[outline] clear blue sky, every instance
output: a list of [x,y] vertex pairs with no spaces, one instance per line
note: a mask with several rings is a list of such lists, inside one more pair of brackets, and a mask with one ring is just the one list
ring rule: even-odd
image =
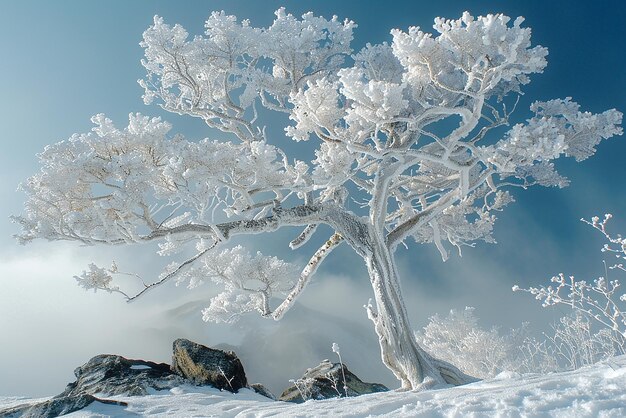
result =
[[[152,349],[128,334],[142,328],[146,318],[156,317],[148,301],[130,309],[111,297],[85,294],[74,288],[73,277],[91,257],[111,261],[107,250],[94,253],[77,247],[43,243],[21,248],[10,237],[18,231],[6,218],[21,211],[24,196],[15,191],[17,184],[37,170],[35,154],[45,146],[91,128],[89,116],[103,112],[122,125],[130,111],[163,116],[159,108],[144,106],[136,80],[145,74],[139,62],[142,56],[141,35],[157,13],[170,23],[181,23],[192,35],[201,33],[205,17],[213,10],[224,10],[261,27],[273,21],[273,11],[283,5],[296,16],[310,10],[318,14],[352,19],[358,24],[353,45],[356,51],[366,43],[390,41],[389,29],[414,25],[430,30],[434,16],[458,18],[465,9],[476,15],[498,12],[526,18],[525,25],[533,29],[533,43],[549,47],[548,67],[544,74],[535,75],[521,103],[518,118],[526,117],[524,111],[532,101],[570,96],[587,110],[598,112],[614,107],[626,112],[626,3],[619,0],[609,1],[398,1],[136,1],[119,0],[103,2],[6,0],[0,6],[0,121],[3,150],[0,156],[2,205],[0,212],[0,334],[5,342],[0,349],[0,369],[16,382],[9,386],[0,378],[0,394],[50,394],[59,392],[74,366],[102,351],[113,350],[135,356],[161,356],[166,361],[166,350]],[[577,220],[607,211],[616,214],[615,227],[626,234],[626,139],[618,136],[600,145],[597,155],[580,164],[565,160],[559,167],[572,181],[570,188],[515,191],[517,202],[502,213],[496,228],[497,246],[480,245],[443,264],[434,248],[416,247],[400,254],[400,265],[406,277],[405,286],[415,326],[424,326],[428,314],[473,305],[486,324],[513,326],[528,318],[545,318],[526,296],[509,292],[512,283],[538,283],[560,271],[590,278],[602,274],[599,237]],[[359,276],[364,272],[342,261],[351,255],[347,247],[330,259],[316,288],[305,302],[315,307],[324,292],[339,287],[355,307],[337,307],[338,314],[368,326],[360,305],[367,301],[368,283]],[[211,343],[236,343],[246,331],[218,328],[210,328],[195,337],[209,339]],[[211,135],[202,124],[172,115],[163,115],[190,138]],[[150,252],[132,253],[139,269],[151,264]],[[28,367],[44,369],[50,377],[38,385],[28,381],[36,374]],[[393,383],[382,369],[369,378]],[[148,341],[161,343],[170,333],[157,334]],[[368,343],[374,347],[372,362],[378,362],[373,332]],[[356,300],[353,291],[366,300]],[[314,364],[301,364],[301,370]],[[326,277],[342,276],[335,281]],[[359,290],[350,290],[354,282]],[[190,329],[202,329],[194,323]]]

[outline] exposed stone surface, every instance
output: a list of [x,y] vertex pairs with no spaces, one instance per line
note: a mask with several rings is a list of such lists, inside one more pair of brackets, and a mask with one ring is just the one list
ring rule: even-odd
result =
[[140,396],[148,394],[149,389],[161,390],[170,389],[185,383],[183,379],[170,371],[170,365],[141,360],[132,360],[116,355],[99,355],[92,358],[85,364],[75,369],[74,373],[77,378],[76,382],[68,384],[65,390],[60,396],[70,396],[82,394],[94,394],[119,395]]
[[52,418],[71,413],[79,410],[89,405],[94,402],[98,402],[123,406],[128,406],[123,402],[100,399],[88,394],[80,394],[82,395],[64,396],[59,395],[47,401],[31,404],[27,404],[14,407],[8,409],[0,412],[0,417],[5,418],[15,418],[19,417],[28,418]]
[[139,396],[148,394],[149,389],[161,390],[173,388],[189,382],[171,372],[169,365],[141,360],[132,360],[116,355],[98,355],[73,371],[78,380],[69,384],[62,393],[47,401],[33,404],[25,404],[0,412],[0,417],[24,417],[41,418],[56,417],[82,409],[95,401],[112,404],[126,405],[122,402],[102,399],[92,396],[96,394],[108,396],[119,395]]
[[[141,360],[132,360],[116,355],[103,354],[94,357],[74,371],[77,380],[69,384],[62,393],[46,401],[19,405],[0,411],[0,418],[28,417],[33,418],[51,418],[71,413],[96,402],[126,406],[124,402],[102,399],[96,396],[113,396],[117,395],[136,396],[145,396],[152,390],[162,390],[174,388],[185,384],[210,385],[216,388],[236,392],[243,387],[248,387],[245,372],[240,361],[234,353],[214,349],[183,339],[177,339],[173,345],[173,361],[172,365]],[[275,400],[275,396],[259,382],[248,386],[262,396]]]
[[274,394],[262,384],[260,383],[254,383],[249,386],[254,392],[261,395],[273,400],[277,400]]
[[203,345],[184,339],[177,339],[173,344],[173,354],[171,370],[175,373],[181,376],[197,385],[211,385],[219,389],[227,390],[233,392],[237,392],[240,388],[247,387],[247,379],[242,364],[233,351],[225,352],[220,350],[212,349]]
[[[361,381],[358,377],[348,370],[345,364],[333,363],[325,359],[321,364],[312,369],[308,369],[304,374],[301,379],[294,381],[294,385],[287,388],[280,396],[279,400],[288,402],[301,403],[310,399],[325,399],[337,397],[352,396],[356,396],[369,393],[388,391],[389,389],[382,384],[374,383],[368,383]],[[344,382],[344,373],[345,375],[345,385]]]

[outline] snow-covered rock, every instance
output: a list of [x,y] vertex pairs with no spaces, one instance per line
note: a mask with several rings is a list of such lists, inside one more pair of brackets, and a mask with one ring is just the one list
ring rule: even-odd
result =
[[84,408],[94,402],[99,402],[102,404],[122,406],[128,406],[126,402],[100,399],[88,394],[80,394],[82,395],[60,396],[41,402],[37,402],[22,404],[0,411],[0,417],[5,418],[53,418],[74,412]]
[[173,353],[171,369],[172,371],[197,385],[210,385],[216,388],[232,392],[236,392],[242,388],[247,387],[247,379],[241,362],[233,351],[227,352],[210,348],[200,344],[184,339],[176,339],[173,344]]
[[272,400],[276,400],[276,398],[274,394],[267,388],[264,385],[260,383],[254,383],[248,387],[256,393],[266,397]]
[[68,384],[65,390],[60,396],[69,396],[81,394],[129,395],[134,396],[147,395],[150,389],[160,390],[173,388],[185,383],[183,379],[172,372],[169,365],[162,363],[157,363],[141,360],[132,360],[116,355],[99,355],[92,358],[85,364],[77,368],[74,372],[77,378],[76,382]]
[[[102,398],[116,395],[131,396],[142,396],[165,390],[173,390],[186,385],[209,385],[221,390],[225,389],[234,392],[243,387],[247,387],[246,377],[240,361],[234,353],[215,350],[187,340],[178,339],[174,342],[173,361],[172,365],[141,360],[128,359],[118,355],[103,354],[94,357],[74,371],[77,381],[68,384],[61,394],[48,399],[17,402],[0,411],[0,418],[26,417],[37,418],[51,418],[77,411],[95,402],[106,404],[127,406],[127,402],[107,400]],[[260,394],[274,400],[274,396],[259,383],[250,388]]]
[[171,389],[186,383],[184,379],[170,371],[170,365],[140,360],[132,360],[116,355],[103,354],[94,357],[74,371],[77,380],[67,385],[66,389],[60,394],[48,400],[37,402],[29,402],[17,405],[4,411],[0,411],[0,417],[21,417],[44,418],[61,416],[81,409],[94,402],[99,402],[104,404],[127,405],[126,403],[104,399],[101,397],[115,395],[138,396],[146,395],[157,390]]
[[290,402],[301,403],[312,398],[318,400],[346,396],[356,396],[364,394],[387,391],[390,390],[382,384],[374,383],[366,383],[362,381],[355,375],[349,371],[345,364],[333,363],[327,360],[323,360],[319,365],[312,369],[308,369],[300,379],[293,381],[294,384],[285,390],[278,400]]

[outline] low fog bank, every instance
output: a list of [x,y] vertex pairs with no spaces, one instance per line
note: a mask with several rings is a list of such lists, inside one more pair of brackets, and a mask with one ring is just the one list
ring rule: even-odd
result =
[[[376,336],[362,306],[372,297],[368,278],[343,275],[319,274],[291,311],[279,323],[250,314],[235,324],[203,323],[200,312],[217,289],[210,284],[191,290],[168,283],[130,305],[117,294],[86,292],[78,287],[72,277],[84,269],[91,256],[70,246],[43,247],[35,246],[23,257],[4,257],[0,263],[0,331],[3,336],[3,347],[0,362],[3,377],[0,381],[0,395],[45,396],[61,392],[66,384],[74,380],[73,369],[97,354],[106,353],[169,363],[171,359],[171,344],[174,339],[183,337],[211,346],[232,349],[242,358],[250,382],[261,382],[277,394],[287,387],[290,379],[299,378],[307,368],[316,366],[323,359],[337,360],[330,347],[334,341],[340,345],[344,362],[363,380],[385,384],[393,388],[397,386],[395,378],[381,363]],[[515,324],[541,317],[543,311],[521,296],[512,294],[508,283],[489,283],[491,276],[481,276],[478,267],[466,262],[462,276],[449,279],[474,283],[471,287],[445,292],[436,291],[436,286],[403,264],[405,298],[415,329],[425,326],[429,316],[437,312],[445,314],[451,308],[460,309],[469,304],[477,307],[477,316],[487,318],[500,309],[497,324]],[[143,255],[138,252],[125,254],[126,259],[148,266],[150,253]],[[95,260],[106,266],[106,259]],[[341,260],[347,264],[359,260]],[[483,291],[490,288],[488,298]]]

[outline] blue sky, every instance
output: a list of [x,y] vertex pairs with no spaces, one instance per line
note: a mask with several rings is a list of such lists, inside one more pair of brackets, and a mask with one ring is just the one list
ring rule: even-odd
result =
[[[15,191],[17,184],[37,170],[35,154],[50,144],[91,128],[89,116],[102,112],[122,125],[131,111],[163,116],[190,138],[201,138],[212,135],[201,122],[163,113],[157,106],[145,107],[136,80],[142,76],[140,39],[156,13],[171,23],[181,23],[192,35],[201,33],[205,17],[213,10],[224,10],[261,27],[272,23],[274,10],[283,5],[296,16],[310,10],[322,15],[353,19],[358,25],[353,46],[356,51],[366,43],[390,41],[389,29],[414,25],[430,30],[434,16],[458,18],[465,9],[476,15],[497,12],[526,18],[525,25],[533,28],[533,42],[549,48],[547,71],[535,76],[520,104],[517,117],[522,120],[530,102],[570,96],[588,111],[599,112],[613,107],[626,112],[626,24],[626,4],[621,1],[439,1],[435,2],[397,1],[113,1],[104,2],[4,0],[0,14],[0,44],[3,56],[0,66],[0,122],[1,126],[0,185],[3,201],[0,213],[0,334],[12,342],[0,347],[0,366],[14,381],[0,380],[0,394],[49,394],[60,392],[74,367],[96,354],[105,351],[166,361],[168,349],[154,346],[182,333],[211,344],[223,343],[236,344],[251,334],[245,324],[232,330],[200,323],[199,315],[190,315],[177,323],[165,319],[152,305],[156,302],[174,308],[179,297],[194,300],[195,296],[169,296],[170,288],[131,307],[111,296],[87,294],[76,288],[72,279],[91,258],[107,263],[115,255],[139,270],[150,270],[154,264],[149,248],[116,254],[108,249],[87,249],[47,242],[21,248],[10,236],[18,231],[8,220],[8,215],[20,213],[24,196]],[[626,140],[619,136],[600,145],[597,155],[579,165],[571,161],[560,161],[560,170],[570,178],[573,185],[563,190],[539,188],[514,192],[517,202],[500,215],[496,230],[497,245],[480,245],[443,264],[434,248],[414,247],[398,255],[414,326],[424,326],[428,315],[471,304],[486,325],[514,326],[529,318],[539,323],[549,317],[526,296],[509,292],[513,284],[539,283],[561,271],[591,278],[603,273],[600,236],[577,220],[606,212],[615,214],[615,229],[626,233]],[[350,249],[345,246],[330,258],[303,303],[313,309],[325,309],[364,328],[364,334],[345,341],[355,346],[362,336],[374,348],[358,356],[374,355],[370,360],[354,359],[355,364],[378,362],[376,341],[361,307],[368,299],[368,282],[363,279],[364,269],[349,263]],[[383,368],[357,371],[371,379],[394,384]],[[312,362],[330,356],[330,344],[320,343],[321,348],[307,351]],[[259,332],[280,333],[280,325],[264,324]],[[310,363],[283,372],[296,378]],[[39,384],[31,383],[38,369],[49,376]],[[342,328],[329,326],[329,342],[342,338],[330,332]],[[284,328],[306,315],[303,307]],[[303,338],[298,344],[319,345]]]

